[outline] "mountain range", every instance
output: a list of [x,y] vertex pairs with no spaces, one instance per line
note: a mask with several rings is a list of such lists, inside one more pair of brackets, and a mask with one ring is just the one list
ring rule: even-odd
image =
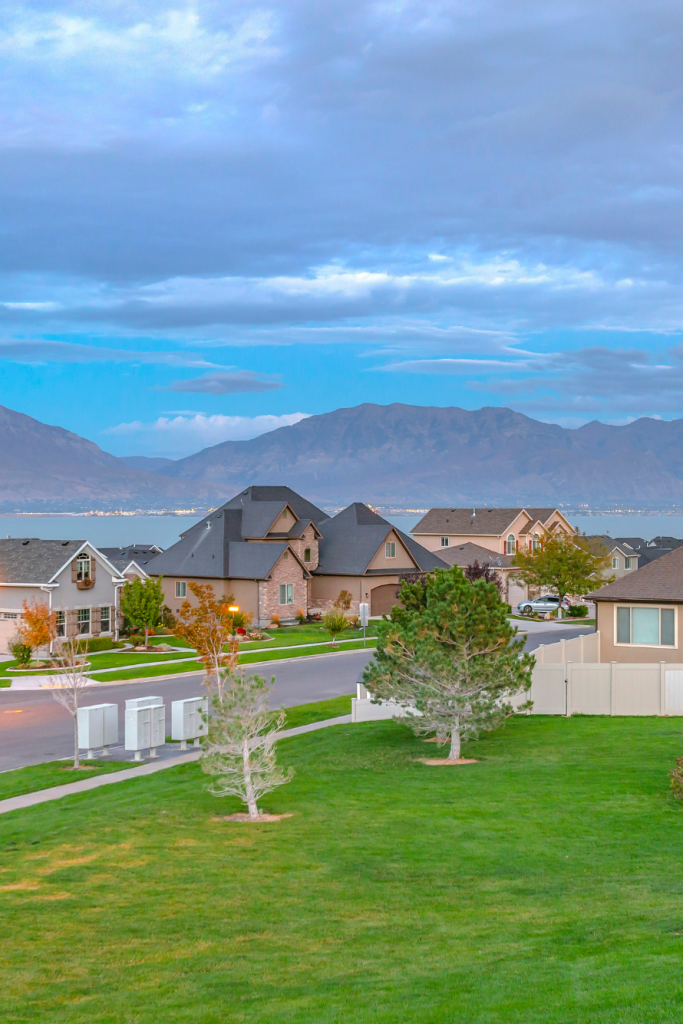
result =
[[176,461],[150,456],[115,457],[75,434],[0,406],[0,511],[208,507],[251,484],[287,484],[317,504],[330,508],[361,500],[373,505],[411,507],[469,504],[607,506],[620,503],[642,508],[683,505],[683,420],[666,421],[644,418],[619,427],[594,421],[574,430],[540,422],[506,408],[487,408],[471,411],[455,408],[366,404],[317,415],[246,441],[227,441]]

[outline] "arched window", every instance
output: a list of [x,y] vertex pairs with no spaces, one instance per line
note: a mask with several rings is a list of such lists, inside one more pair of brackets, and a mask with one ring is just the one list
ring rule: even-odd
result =
[[311,560],[311,549],[309,548],[305,548],[304,551],[304,562],[310,562]]
[[511,533],[508,535],[506,543],[506,552],[508,555],[515,554],[516,548],[515,535]]

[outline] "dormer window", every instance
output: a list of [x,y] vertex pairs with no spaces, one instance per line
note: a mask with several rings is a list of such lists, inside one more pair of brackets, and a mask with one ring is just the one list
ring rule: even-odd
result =
[[91,578],[91,560],[89,555],[85,554],[80,554],[77,559],[76,574],[76,578],[78,582]]
[[516,553],[516,546],[515,535],[511,533],[508,536],[506,542],[506,552],[509,556]]

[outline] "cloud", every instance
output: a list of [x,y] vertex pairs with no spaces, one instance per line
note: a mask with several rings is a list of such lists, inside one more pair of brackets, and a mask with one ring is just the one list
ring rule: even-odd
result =
[[217,364],[208,361],[197,353],[189,352],[162,352],[116,349],[81,344],[47,340],[21,340],[9,339],[0,341],[0,358],[19,363],[80,363],[107,362],[180,366],[191,368],[215,368]]
[[168,391],[217,395],[240,393],[262,393],[282,388],[283,384],[250,371],[238,371],[236,372],[215,372],[196,379],[174,381],[169,387],[159,389]]
[[295,424],[310,414],[298,412],[284,415],[235,416],[195,414],[189,415],[162,416],[152,422],[135,421],[119,424],[102,432],[111,437],[126,439],[125,452],[120,440],[119,447],[124,455],[133,446],[135,454],[161,455],[172,458],[180,458],[207,447],[229,440],[246,440],[281,427]]

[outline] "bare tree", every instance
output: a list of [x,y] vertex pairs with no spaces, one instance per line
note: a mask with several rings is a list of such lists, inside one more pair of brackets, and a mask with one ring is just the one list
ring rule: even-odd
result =
[[60,650],[60,664],[51,680],[53,697],[72,715],[74,732],[74,769],[79,769],[80,763],[78,737],[78,710],[82,694],[91,681],[86,677],[87,665],[87,659],[85,654],[81,653],[78,639],[74,636],[70,636],[62,644]]
[[223,672],[222,686],[212,694],[212,710],[203,744],[204,751],[201,766],[204,772],[216,778],[208,788],[214,796],[238,796],[247,806],[250,820],[257,820],[259,816],[258,800],[261,796],[290,781],[294,770],[284,771],[277,765],[275,747],[278,733],[285,721],[285,710],[269,711],[267,698],[270,688],[265,679],[256,675],[247,676],[244,671],[230,669]]

